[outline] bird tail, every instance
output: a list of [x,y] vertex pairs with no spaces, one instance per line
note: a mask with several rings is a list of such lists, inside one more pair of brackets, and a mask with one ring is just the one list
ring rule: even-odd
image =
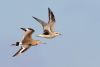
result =
[[20,42],[16,42],[16,44],[11,44],[14,46],[19,46],[20,44]]

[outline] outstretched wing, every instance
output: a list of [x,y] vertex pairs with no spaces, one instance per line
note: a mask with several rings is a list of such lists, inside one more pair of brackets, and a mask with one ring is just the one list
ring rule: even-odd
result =
[[22,47],[11,57],[14,57],[21,53],[21,52],[23,48]]
[[46,23],[42,20],[32,16],[35,20],[39,22],[43,27],[43,29],[45,25],[46,27],[47,23]]
[[26,32],[27,30],[24,28],[19,28]]
[[55,21],[55,17],[53,13],[50,8],[48,8],[48,12],[49,20],[48,22],[50,22],[54,23]]
[[[36,31],[35,30],[31,28],[27,28],[25,33],[24,34],[22,41],[23,44],[25,42],[29,44],[29,42],[32,38],[32,34]],[[25,28],[24,27],[24,29],[25,29]]]
[[12,57],[14,57],[24,52],[30,48],[30,46],[26,47],[28,48],[21,47]]
[[54,26],[56,19],[55,21],[55,16],[54,15],[50,8],[48,8],[48,12],[49,18],[48,24],[50,25],[50,29],[53,33],[54,31]]

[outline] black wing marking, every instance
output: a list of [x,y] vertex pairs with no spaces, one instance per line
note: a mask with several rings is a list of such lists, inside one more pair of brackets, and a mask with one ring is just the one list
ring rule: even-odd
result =
[[18,52],[13,55],[13,57],[17,56],[17,55],[26,51],[31,47],[31,44],[29,44],[28,47],[24,48],[25,47],[21,47]]
[[50,8],[48,8],[48,12],[49,18],[49,22],[55,22],[55,17],[53,13]]
[[19,51],[15,53],[12,57],[14,57],[18,55],[23,48],[22,47],[18,50]]
[[49,35],[50,34],[48,30],[44,30],[44,34],[43,32],[44,35]]
[[16,46],[20,46],[19,45],[20,42],[16,42],[16,44],[12,44],[12,45]]
[[19,28],[26,32],[27,30],[24,28]]

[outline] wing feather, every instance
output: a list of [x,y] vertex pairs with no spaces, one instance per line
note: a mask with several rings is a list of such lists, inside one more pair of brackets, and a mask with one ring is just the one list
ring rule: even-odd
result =
[[47,23],[46,23],[42,20],[32,16],[35,20],[39,22],[43,27],[43,29],[45,25],[46,27]]

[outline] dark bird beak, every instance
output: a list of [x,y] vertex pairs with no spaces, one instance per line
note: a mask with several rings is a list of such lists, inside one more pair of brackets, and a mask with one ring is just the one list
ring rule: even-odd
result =
[[28,31],[24,28],[19,28],[22,29],[24,31]]
[[62,35],[61,33],[60,35]]

